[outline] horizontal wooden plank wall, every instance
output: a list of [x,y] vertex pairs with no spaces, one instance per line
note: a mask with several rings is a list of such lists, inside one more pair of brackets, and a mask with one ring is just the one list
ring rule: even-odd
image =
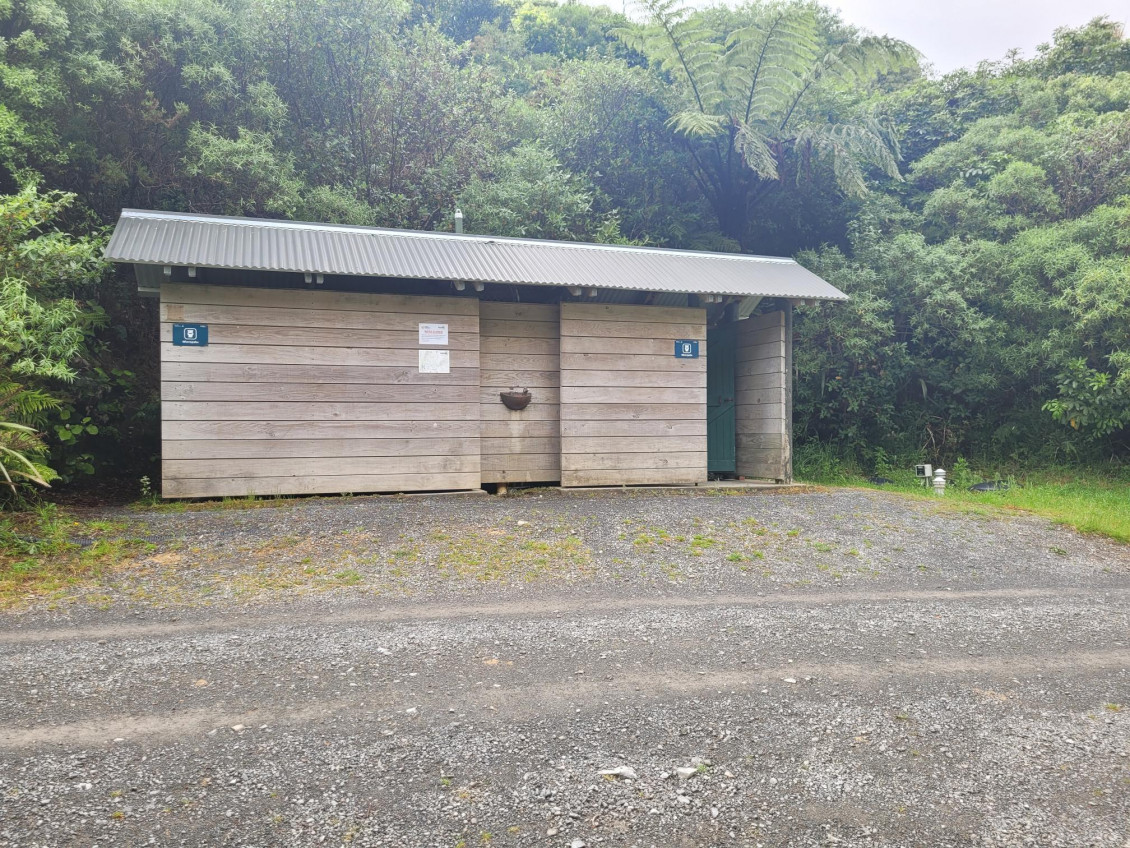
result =
[[[561,304],[561,482],[563,486],[697,483],[707,479],[705,309],[602,304],[565,303]],[[694,339],[700,341],[700,359],[675,359],[675,339]]]
[[791,434],[791,341],[788,329],[788,315],[783,311],[774,311],[739,321],[737,327],[736,400],[736,471],[741,476],[788,481],[792,479]]
[[[287,290],[165,283],[161,293],[163,496],[188,497],[472,489],[480,487],[479,422],[479,302],[475,299],[366,294],[307,289]],[[206,347],[172,346],[172,322],[208,323],[210,340]],[[450,374],[419,373],[419,349],[450,350]],[[448,324],[449,346],[418,345],[419,323]]]
[[[560,480],[559,404],[560,400],[559,311],[557,304],[533,304],[482,302],[480,306],[481,423],[482,483],[552,482]],[[533,396],[530,406],[520,411],[511,411],[502,404],[499,393],[514,386],[529,388]]]

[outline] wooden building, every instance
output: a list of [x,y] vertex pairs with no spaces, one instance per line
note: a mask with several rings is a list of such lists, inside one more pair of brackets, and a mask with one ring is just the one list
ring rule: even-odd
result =
[[[791,480],[791,303],[846,299],[843,294],[790,259],[124,210],[107,249],[108,259],[134,265],[140,289],[161,298],[162,493],[165,497],[468,490],[491,484],[559,482],[563,487],[703,483],[712,475]],[[529,405],[510,410],[500,396],[514,388],[529,389]]]

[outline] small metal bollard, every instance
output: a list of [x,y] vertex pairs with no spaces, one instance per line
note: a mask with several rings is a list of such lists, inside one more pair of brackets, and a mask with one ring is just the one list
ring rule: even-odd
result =
[[946,481],[945,477],[946,473],[944,469],[938,468],[934,470],[933,482],[932,482],[934,494],[940,496],[944,496],[945,492]]

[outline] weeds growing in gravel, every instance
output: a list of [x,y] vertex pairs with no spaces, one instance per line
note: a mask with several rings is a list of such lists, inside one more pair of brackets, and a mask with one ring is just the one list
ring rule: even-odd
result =
[[140,554],[154,550],[155,546],[145,540],[121,535],[127,528],[123,522],[79,522],[62,512],[53,504],[46,504],[31,512],[0,517],[0,608],[12,606],[27,596],[49,593],[97,577]]
[[296,503],[296,498],[280,496],[249,496],[242,497],[225,497],[220,500],[187,501],[183,500],[158,501],[151,497],[144,497],[130,506],[133,510],[141,512],[181,513],[189,511],[214,511],[247,510],[284,507]]
[[434,549],[427,552],[443,575],[487,581],[533,580],[546,575],[572,571],[587,572],[592,560],[592,551],[583,544],[580,539],[572,535],[561,538],[517,538],[500,530],[467,530],[457,533],[433,533]]

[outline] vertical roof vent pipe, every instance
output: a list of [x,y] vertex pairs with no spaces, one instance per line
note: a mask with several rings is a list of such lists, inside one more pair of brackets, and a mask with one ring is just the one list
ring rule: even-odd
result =
[[454,225],[455,233],[459,234],[463,234],[464,230],[463,225],[463,212],[457,207],[454,213]]

